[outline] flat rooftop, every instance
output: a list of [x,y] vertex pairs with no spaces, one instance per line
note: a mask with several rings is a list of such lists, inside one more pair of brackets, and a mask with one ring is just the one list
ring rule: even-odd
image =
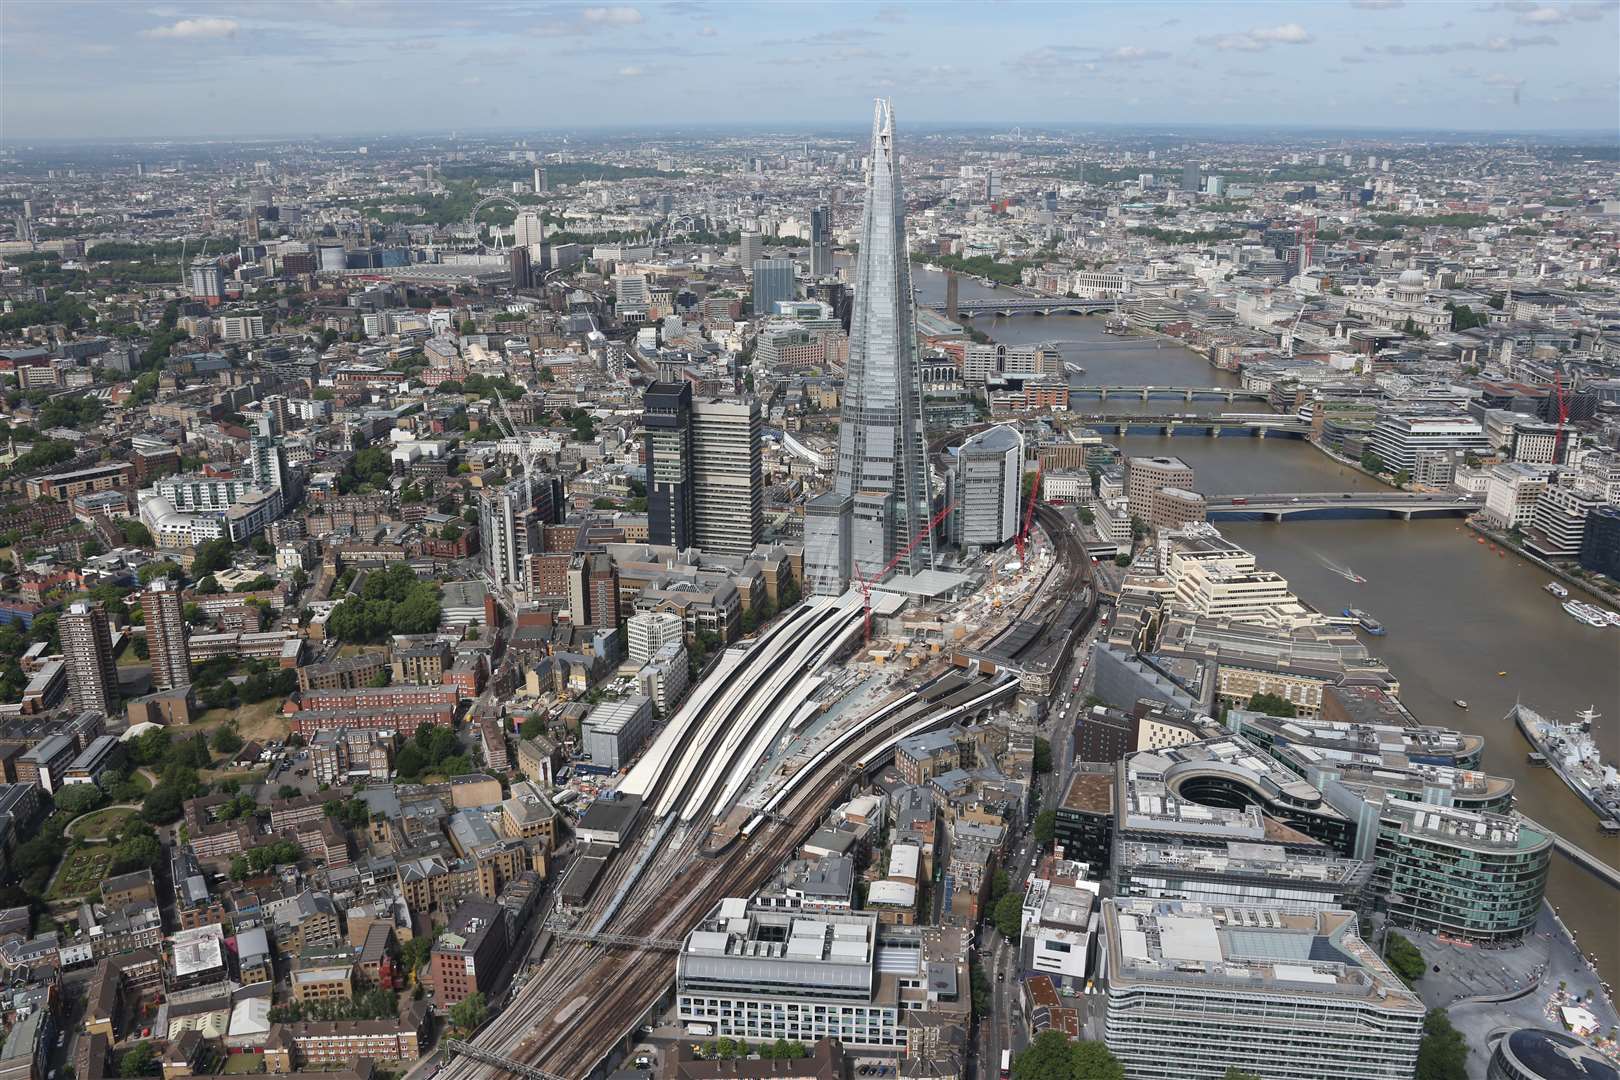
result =
[[1105,814],[1112,813],[1114,805],[1114,774],[1110,772],[1075,772],[1061,803],[1062,808],[1082,812]]
[[1357,935],[1355,913],[1344,911],[1292,913],[1269,907],[1242,907],[1148,900],[1106,900],[1103,904],[1104,930],[1108,937],[1109,978],[1112,985],[1139,983],[1185,986],[1203,985],[1220,992],[1268,993],[1296,998],[1303,995],[1370,1001],[1386,1009],[1424,1014],[1424,1005]]
[[1174,844],[1125,841],[1118,844],[1119,866],[1129,869],[1159,867],[1192,873],[1216,875],[1254,876],[1305,883],[1313,882],[1336,885],[1352,883],[1361,873],[1364,865],[1360,860],[1329,856],[1304,856],[1290,853],[1280,845],[1235,841],[1218,848]]

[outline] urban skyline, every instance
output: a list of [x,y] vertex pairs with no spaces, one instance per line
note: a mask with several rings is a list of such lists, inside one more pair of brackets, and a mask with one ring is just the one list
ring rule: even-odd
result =
[[1620,140],[1616,2],[646,4],[248,0],[223,8],[17,2],[0,6],[0,1080],[202,1080],[253,1073],[304,1080],[1555,1080],[1620,1078],[1620,741]]

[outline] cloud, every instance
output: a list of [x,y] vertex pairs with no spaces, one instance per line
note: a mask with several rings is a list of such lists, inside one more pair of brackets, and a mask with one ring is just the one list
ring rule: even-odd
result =
[[1289,23],[1270,28],[1253,29],[1250,34],[1258,40],[1270,43],[1293,44],[1303,44],[1312,41],[1312,37],[1306,29],[1297,23]]
[[1166,51],[1131,45],[1120,46],[1105,54],[1102,59],[1126,63],[1134,63],[1168,58],[1170,54]]
[[1484,84],[1491,87],[1508,88],[1519,88],[1524,84],[1524,80],[1516,79],[1499,72],[1494,72],[1487,75],[1483,80]]
[[1098,72],[1104,65],[1132,65],[1168,59],[1172,54],[1163,50],[1137,45],[1122,45],[1111,47],[1080,45],[1053,45],[1029,51],[1007,61],[1006,66],[1015,71],[1037,70],[1052,75],[1074,75]]
[[645,21],[639,8],[627,6],[594,6],[580,9],[575,17],[528,25],[526,33],[547,37],[588,35],[606,29],[637,26]]
[[1516,36],[1496,36],[1480,42],[1470,41],[1440,42],[1421,44],[1395,44],[1379,46],[1367,45],[1363,50],[1368,53],[1391,56],[1434,56],[1460,52],[1511,52],[1526,48],[1558,45],[1557,40],[1550,35],[1543,34],[1524,37]]
[[1404,6],[1404,0],[1351,0],[1351,6],[1357,9],[1370,11],[1391,10]]
[[1582,21],[1594,21],[1601,20],[1608,13],[1617,10],[1618,5],[1612,0],[1607,2],[1597,3],[1576,3],[1571,5],[1568,11],[1573,18]]
[[699,36],[708,37],[713,37],[718,36],[718,30],[712,25],[705,25],[698,30]]
[[233,37],[239,28],[238,21],[229,18],[206,16],[181,19],[172,24],[141,31],[142,36],[157,39],[200,40]]
[[1255,28],[1246,32],[1206,36],[1198,38],[1199,43],[1209,45],[1222,51],[1260,52],[1275,44],[1297,45],[1309,43],[1315,39],[1304,27],[1297,23],[1288,23],[1271,27]]
[[881,8],[874,20],[881,23],[894,24],[904,23],[907,19],[907,14],[902,8],[891,5]]
[[1543,34],[1526,37],[1508,36],[1499,36],[1488,39],[1484,44],[1485,50],[1494,52],[1513,51],[1523,48],[1545,46],[1554,47],[1558,45],[1557,40],[1550,35]]
[[626,6],[616,6],[612,7],[587,7],[581,13],[583,19],[588,23],[622,26],[641,24],[644,20],[638,8]]
[[617,72],[618,76],[624,78],[637,78],[646,75],[646,70],[639,66],[630,65],[619,68]]
[[1531,25],[1556,25],[1570,21],[1570,16],[1566,11],[1550,6],[1541,6],[1519,15],[1519,22]]
[[483,80],[478,76],[474,75],[466,77],[462,81],[462,85],[471,87],[482,86]]

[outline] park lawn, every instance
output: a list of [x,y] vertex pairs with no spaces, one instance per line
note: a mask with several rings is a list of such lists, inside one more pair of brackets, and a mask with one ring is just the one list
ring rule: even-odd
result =
[[212,734],[214,730],[228,722],[234,722],[243,741],[257,741],[262,744],[274,739],[284,739],[291,727],[279,711],[284,699],[275,696],[256,703],[242,705],[234,709],[210,709],[202,713],[194,724],[169,727],[175,739],[189,738],[198,733]]
[[151,781],[139,770],[135,770],[130,773],[128,778],[130,782],[139,788],[143,792],[150,791],[153,785]]
[[60,900],[75,899],[97,896],[112,859],[112,845],[93,845],[71,850],[64,857],[64,863],[47,896],[47,900]]
[[86,839],[103,839],[115,834],[128,819],[138,812],[132,809],[116,807],[109,807],[77,819],[69,828],[70,835]]
[[340,646],[338,652],[338,658],[346,658],[358,655],[388,651],[388,647],[356,643],[347,643]]

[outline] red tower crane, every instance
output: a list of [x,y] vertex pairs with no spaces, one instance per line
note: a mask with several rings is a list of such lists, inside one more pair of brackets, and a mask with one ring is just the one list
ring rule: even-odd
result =
[[1308,217],[1296,228],[1300,244],[1300,261],[1299,272],[1302,276],[1309,268],[1313,253],[1317,223],[1317,219],[1313,217]]
[[1026,544],[1026,538],[1032,524],[1035,507],[1039,496],[1042,474],[1042,463],[1038,460],[1033,484],[1031,489],[1022,524],[1016,537],[1016,546],[1020,562],[1025,562]]
[[853,568],[862,593],[864,613],[864,640],[869,644],[871,635],[871,617],[870,594],[872,581],[880,581],[917,547],[945,518],[955,507],[955,502],[951,502],[935,514],[933,518],[883,567],[869,579],[862,574],[858,565]]

